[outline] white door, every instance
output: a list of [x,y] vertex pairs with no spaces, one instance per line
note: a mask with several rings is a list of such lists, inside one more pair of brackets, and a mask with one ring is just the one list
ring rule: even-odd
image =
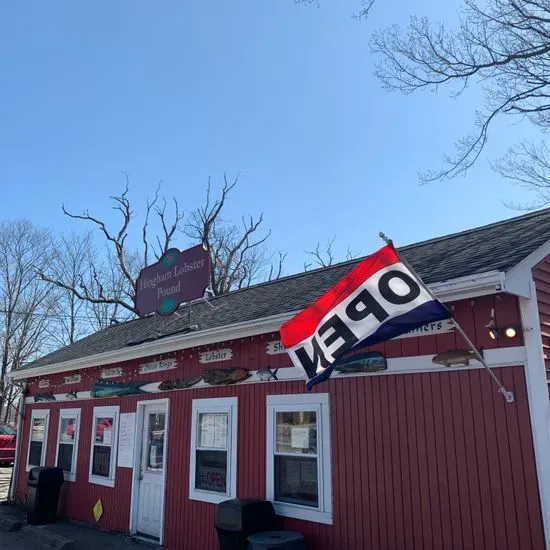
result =
[[142,406],[143,414],[143,428],[138,480],[138,499],[137,530],[138,534],[159,539],[161,534],[161,530],[164,496],[164,457],[166,445],[166,430],[167,408],[165,404],[154,404]]

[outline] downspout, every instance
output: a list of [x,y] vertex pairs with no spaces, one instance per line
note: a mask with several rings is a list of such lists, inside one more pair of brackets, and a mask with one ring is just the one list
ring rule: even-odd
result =
[[20,458],[23,435],[23,426],[25,418],[24,411],[25,413],[25,397],[24,392],[22,392],[19,399],[19,407],[18,405],[19,414],[16,437],[17,439],[15,460],[12,472],[12,478],[8,498],[8,502],[12,503],[16,503],[16,496],[20,463]]

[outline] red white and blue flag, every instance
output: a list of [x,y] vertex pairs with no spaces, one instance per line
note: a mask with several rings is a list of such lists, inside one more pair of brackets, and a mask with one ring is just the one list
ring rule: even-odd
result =
[[388,340],[429,323],[451,318],[451,312],[437,300],[415,273],[410,270],[400,259],[393,245],[389,244],[364,260],[316,301],[282,326],[280,330],[282,342],[295,366],[303,371],[307,379],[307,389],[329,377],[336,361],[349,350],[365,347]]

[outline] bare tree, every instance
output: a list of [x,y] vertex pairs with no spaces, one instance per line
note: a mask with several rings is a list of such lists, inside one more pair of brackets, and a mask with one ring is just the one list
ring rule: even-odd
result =
[[[49,295],[49,307],[52,317],[52,322],[48,326],[48,331],[51,339],[59,346],[71,344],[91,331],[91,324],[88,318],[88,304],[77,297],[74,293],[63,288],[55,287]],[[72,233],[68,235],[63,235],[56,240],[53,254],[48,266],[48,271],[53,277],[67,281],[70,285],[75,286],[79,285],[81,279],[87,277],[96,260],[96,255],[91,233],[81,234]]]
[[[140,270],[149,259],[150,250],[158,260],[170,246],[174,235],[183,217],[176,200],[174,199],[175,210],[170,220],[166,201],[159,205],[158,187],[153,199],[147,202],[145,220],[141,230],[144,245],[143,260],[137,261],[136,252],[129,249],[127,243],[133,213],[129,197],[129,180],[126,176],[126,185],[122,194],[110,197],[114,204],[113,208],[120,213],[121,219],[119,227],[114,230],[107,227],[106,223],[86,210],[81,214],[70,213],[63,205],[63,213],[73,219],[86,221],[96,226],[110,248],[110,254],[107,259],[107,267],[93,262],[89,266],[89,274],[87,278],[83,272],[76,282],[69,277],[53,273],[49,270],[41,270],[39,274],[43,280],[71,293],[79,300],[89,303],[92,307],[92,317],[102,326],[105,321],[104,314],[122,311],[132,314],[137,314],[133,303],[135,282]],[[162,228],[162,236],[156,235],[156,242],[150,242],[148,233],[151,210],[155,213]],[[111,268],[112,264],[116,266],[114,274]]]
[[[92,215],[87,209],[80,215],[63,208],[64,214],[72,219],[85,221],[95,226],[103,237],[109,249],[103,260],[97,254],[85,265],[81,265],[77,276],[65,265],[57,271],[51,267],[39,271],[41,279],[72,295],[77,302],[85,302],[87,315],[94,328],[103,328],[113,322],[137,315],[134,304],[135,292],[135,282],[142,268],[161,256],[174,244],[175,238],[184,234],[194,242],[202,242],[210,251],[212,262],[211,285],[215,294],[247,286],[254,282],[280,276],[285,255],[280,252],[277,266],[266,247],[269,231],[256,238],[263,220],[263,214],[256,219],[252,217],[242,219],[242,226],[233,224],[222,217],[230,193],[237,183],[237,178],[230,182],[224,174],[224,183],[219,198],[213,198],[209,180],[207,188],[206,203],[190,213],[188,220],[184,224],[184,216],[175,197],[169,202],[159,195],[160,183],[152,198],[146,200],[143,223],[138,229],[142,245],[141,251],[129,249],[128,238],[135,225],[133,208],[130,201],[128,177],[123,194],[110,197],[120,215],[120,224],[113,230],[99,217]],[[155,231],[153,227],[153,221],[157,222]]]
[[51,237],[48,232],[35,229],[29,221],[4,222],[0,222],[0,411],[8,400],[14,402],[18,392],[16,388],[8,388],[7,393],[4,383],[5,374],[20,367],[25,363],[37,357],[49,349],[48,328],[52,320],[53,313],[49,307],[49,299],[52,289],[36,276],[36,269],[45,269],[51,260],[53,250]]
[[[550,4],[545,0],[491,0],[481,3],[476,0],[464,0],[459,16],[459,26],[452,31],[442,24],[434,26],[425,18],[412,17],[407,32],[395,25],[376,33],[373,38],[373,50],[382,57],[376,73],[387,88],[408,94],[425,88],[436,90],[443,86],[449,87],[453,97],[458,97],[468,85],[474,84],[482,88],[485,98],[484,106],[475,112],[475,131],[457,142],[455,154],[447,156],[441,169],[420,175],[423,182],[439,180],[466,173],[477,161],[487,142],[489,132],[496,120],[504,116],[527,120],[544,132],[550,125]],[[548,156],[546,147],[525,143],[510,151],[496,167],[502,175],[538,192],[543,203],[547,204],[549,199]]]
[[219,198],[213,199],[210,180],[208,181],[205,204],[192,212],[185,226],[185,233],[192,239],[200,241],[211,252],[211,281],[214,294],[222,294],[234,289],[240,289],[262,280],[279,277],[282,272],[282,265],[286,255],[279,253],[278,266],[274,267],[265,244],[270,235],[270,231],[259,234],[263,220],[263,213],[256,219],[251,216],[247,218],[243,217],[241,225],[232,224],[222,217],[223,211],[231,192],[238,183],[238,177],[230,181],[224,173],[224,182]]
[[[341,261],[337,259],[333,248],[336,239],[335,235],[324,244],[324,248],[321,248],[321,244],[317,243],[316,248],[311,251],[306,251],[307,255],[311,256],[313,263],[304,262],[304,271],[306,271],[314,265],[316,267],[328,267]],[[345,257],[345,260],[351,260],[357,258],[358,254],[352,252],[350,247],[348,246]]]
[[[354,18],[359,19],[363,19],[367,17],[371,9],[374,4],[375,0],[360,0],[359,5],[359,11],[353,15]],[[296,4],[313,4],[318,6],[322,5],[320,0],[294,0]]]

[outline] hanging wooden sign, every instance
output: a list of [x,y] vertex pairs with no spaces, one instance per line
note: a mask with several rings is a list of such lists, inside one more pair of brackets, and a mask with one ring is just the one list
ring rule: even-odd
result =
[[266,353],[269,355],[274,355],[286,353],[286,351],[280,340],[277,340],[273,341],[267,342],[267,346]]
[[207,363],[212,363],[222,361],[230,360],[233,356],[232,349],[228,348],[219,349],[203,352],[199,354],[199,362],[204,364]]
[[104,369],[101,371],[100,378],[102,379],[115,378],[120,377],[123,375],[123,371],[121,367],[113,367],[115,368],[110,368]]
[[65,375],[63,384],[69,385],[72,384],[76,384],[81,383],[82,378],[80,374],[73,374],[75,375],[66,376]]
[[142,364],[139,367],[139,373],[143,374],[173,369],[177,367],[177,361],[174,357],[170,359],[160,360],[158,361]]
[[396,340],[406,338],[417,337],[440,334],[451,332],[454,330],[454,322],[450,319],[443,320],[427,324],[412,330],[393,339]]

